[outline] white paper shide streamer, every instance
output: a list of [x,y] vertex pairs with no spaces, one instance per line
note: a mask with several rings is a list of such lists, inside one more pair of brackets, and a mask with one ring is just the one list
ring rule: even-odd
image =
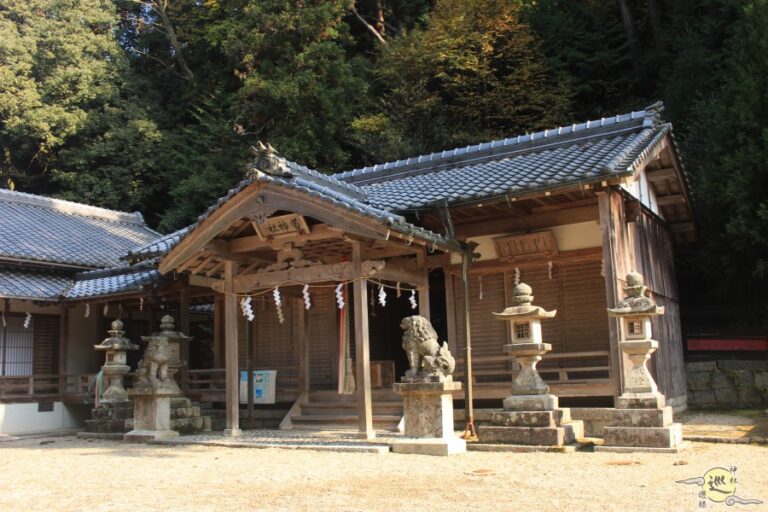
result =
[[550,280],[554,277],[552,275],[553,267],[553,263],[554,262],[550,261],[548,263],[548,277]]
[[479,290],[479,300],[483,301],[483,283],[482,276],[479,276],[478,278]]
[[284,324],[284,315],[282,310],[282,306],[281,295],[279,289],[279,287],[275,287],[273,294],[275,305],[278,318],[280,324]]
[[109,309],[109,304],[107,303],[106,302],[103,308],[103,315],[106,316],[108,315]]
[[401,286],[400,282],[397,282],[396,285],[396,297],[399,298],[401,297]]
[[378,299],[379,303],[382,307],[386,306],[386,296],[387,298],[386,292],[383,285],[379,285],[378,295]]
[[344,298],[342,291],[344,285],[343,283],[339,283],[335,289],[335,294],[338,307],[339,310],[343,309],[345,305]]
[[519,267],[515,267],[514,272],[515,272],[514,277],[514,284],[516,285],[520,284],[520,277],[521,279],[520,271]]
[[409,299],[411,306],[411,308],[415,310],[418,306],[416,298],[416,291],[412,288],[411,293]]
[[243,315],[245,317],[252,322],[255,317],[252,306],[252,299],[250,296],[242,297],[240,304]]
[[311,297],[309,293],[309,286],[308,284],[304,284],[302,291],[303,298],[306,311],[307,309],[308,311],[311,307]]
[[32,318],[32,316],[30,312],[27,312],[26,315],[23,325],[23,326],[25,329],[29,328]]
[[88,303],[86,303],[85,308],[84,317],[87,318],[90,316],[90,304]]

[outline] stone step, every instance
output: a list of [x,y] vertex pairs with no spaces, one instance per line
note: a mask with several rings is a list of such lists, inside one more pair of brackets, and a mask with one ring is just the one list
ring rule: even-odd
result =
[[493,412],[490,416],[490,421],[493,425],[498,426],[527,427],[556,427],[564,423],[568,423],[571,421],[569,408],[547,411],[499,411]]
[[680,423],[674,423],[670,425],[662,427],[624,427],[620,426],[614,427],[609,426],[604,428],[604,446],[636,447],[659,448],[673,448],[682,444],[682,428]]
[[172,397],[170,401],[171,408],[189,408],[192,404],[191,400],[185,397]]
[[201,415],[200,407],[191,407],[179,407],[171,409],[171,419],[197,417]]
[[133,417],[133,408],[103,408],[99,407],[92,410],[92,418],[95,420],[117,419],[122,420]]
[[86,432],[99,433],[121,433],[126,432],[131,429],[125,428],[125,419],[97,419],[99,420],[89,419],[85,421],[85,428]]
[[507,426],[485,425],[478,427],[478,435],[481,443],[497,443],[542,446],[561,446],[574,443],[579,438],[583,436],[583,425],[579,420],[556,427],[513,427]]
[[[311,390],[308,395],[309,402],[350,402],[357,403],[357,394],[343,395],[339,395],[336,390]],[[396,402],[394,401],[402,402],[401,397],[391,388],[371,389],[372,402]]]

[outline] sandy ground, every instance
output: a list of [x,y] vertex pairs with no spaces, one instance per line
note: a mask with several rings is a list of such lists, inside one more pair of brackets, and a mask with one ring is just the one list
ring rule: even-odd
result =
[[[0,443],[0,510],[92,511],[259,510],[345,510],[430,511],[451,510],[596,511],[607,510],[698,511],[698,486],[679,484],[674,481],[699,476],[714,466],[737,466],[737,496],[768,501],[768,478],[765,471],[768,449],[765,445],[746,445],[694,443],[691,449],[680,454],[540,453],[470,453],[449,458],[388,454],[384,455],[196,446],[147,446],[105,441],[84,441],[71,437],[25,439]],[[768,510],[768,505],[732,506],[708,502],[708,510]]]

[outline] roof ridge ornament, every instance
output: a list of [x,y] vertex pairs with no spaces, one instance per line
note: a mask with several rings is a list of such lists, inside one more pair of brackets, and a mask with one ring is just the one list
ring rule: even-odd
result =
[[286,164],[286,160],[268,143],[266,145],[259,140],[256,145],[251,147],[250,150],[255,159],[248,167],[247,177],[252,179],[258,176],[258,173],[262,173],[285,178],[294,176]]

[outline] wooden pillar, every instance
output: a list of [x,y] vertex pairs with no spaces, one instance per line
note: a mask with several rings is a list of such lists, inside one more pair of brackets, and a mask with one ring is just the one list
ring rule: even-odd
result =
[[419,309],[419,315],[431,321],[430,310],[429,277],[429,270],[426,263],[426,254],[424,248],[417,253],[417,264],[419,269],[424,272],[425,280],[426,284],[425,288],[420,288],[418,293]]
[[[615,257],[616,253],[616,241],[611,209],[611,190],[597,192],[600,224],[602,237],[603,268],[606,290],[606,303],[609,308],[615,308],[619,296],[617,286]],[[614,398],[615,402],[623,388],[623,356],[619,347],[620,335],[620,327],[617,318],[608,317],[609,329],[609,360]]]
[[67,361],[68,339],[68,332],[69,320],[68,322],[69,307],[65,304],[61,304],[60,307],[59,338],[58,349],[58,363],[59,385],[59,394],[64,395],[67,390],[67,383],[65,375],[67,374]]
[[237,323],[238,307],[237,298],[233,291],[233,281],[237,268],[237,263],[232,261],[225,261],[224,270],[224,318],[225,356],[226,408],[226,428],[224,432],[224,436],[236,436],[240,435],[239,416],[239,375],[238,352],[238,327]]
[[370,368],[370,360],[367,281],[359,278],[362,274],[362,249],[360,241],[352,241],[353,257],[353,275],[355,279],[353,286],[355,323],[356,370],[356,378],[358,399],[359,433],[360,437],[367,439],[372,439],[376,436],[373,427]]
[[247,428],[253,428],[254,403],[253,384],[253,325],[251,321],[246,318],[245,330],[246,346],[246,355],[247,389],[247,414],[248,424]]
[[307,317],[302,300],[297,300],[294,302],[296,309],[296,321],[299,353],[298,356],[299,363],[298,374],[298,390],[300,394],[309,391],[310,383],[310,371],[309,360],[310,356],[309,349],[309,344],[306,333],[307,333],[306,323]]
[[223,295],[219,293],[215,293],[213,299],[214,310],[213,319],[213,337],[212,346],[214,362],[213,363],[214,368],[221,368],[224,366],[223,359],[223,342],[223,307],[224,309]]
[[457,336],[456,313],[456,307],[454,281],[453,276],[449,273],[447,269],[444,269],[445,295],[446,318],[448,342],[450,350],[455,354],[459,354],[459,345]]
[[[190,336],[190,298],[189,289],[187,288],[180,291],[179,300],[179,331]],[[188,389],[188,381],[190,342],[189,340],[181,342],[181,350],[180,357],[183,365],[180,372],[180,387],[185,393]]]

